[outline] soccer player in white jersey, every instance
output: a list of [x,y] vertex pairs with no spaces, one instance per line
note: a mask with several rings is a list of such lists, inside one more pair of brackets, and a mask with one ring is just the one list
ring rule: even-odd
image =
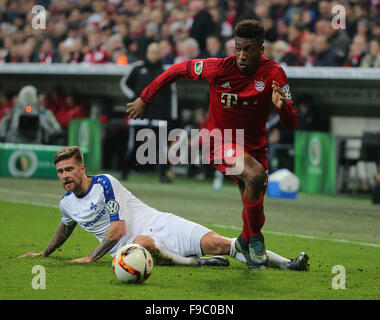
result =
[[[82,153],[76,145],[61,149],[55,156],[54,161],[59,179],[67,193],[62,198],[60,202],[61,220],[53,237],[47,247],[40,253],[29,252],[21,257],[29,257],[48,256],[63,244],[78,224],[85,230],[91,233],[100,241],[100,245],[90,252],[88,256],[70,261],[78,263],[94,262],[109,252],[113,256],[120,247],[126,244],[135,243],[142,245],[152,253],[159,263],[169,263],[185,265],[202,265],[229,266],[228,258],[218,255],[229,255],[247,264],[247,257],[236,251],[234,244],[236,238],[232,239],[224,237],[205,227],[170,213],[161,212],[149,206],[138,199],[115,178],[108,174],[89,176],[85,175],[85,167]],[[268,266],[299,271],[308,270],[308,256],[302,252],[298,258],[290,260],[282,257],[268,250]],[[212,257],[200,257],[207,254],[216,255]]]

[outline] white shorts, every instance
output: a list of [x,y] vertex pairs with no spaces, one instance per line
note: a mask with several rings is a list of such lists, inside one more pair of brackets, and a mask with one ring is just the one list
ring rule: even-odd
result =
[[[140,234],[146,235],[161,243],[163,245],[171,252],[184,257],[192,255],[196,255],[200,256],[203,255],[200,244],[202,237],[212,230],[193,222],[169,213],[164,213],[159,220],[155,219],[152,223],[147,223]],[[137,234],[127,240],[127,244],[132,243]]]

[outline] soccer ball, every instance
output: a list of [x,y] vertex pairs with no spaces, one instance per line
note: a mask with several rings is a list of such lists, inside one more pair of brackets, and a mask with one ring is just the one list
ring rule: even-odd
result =
[[153,268],[153,260],[151,255],[148,250],[141,246],[137,244],[128,244],[119,249],[114,256],[112,264],[114,273],[119,281],[123,283],[142,283],[147,280],[151,273]]

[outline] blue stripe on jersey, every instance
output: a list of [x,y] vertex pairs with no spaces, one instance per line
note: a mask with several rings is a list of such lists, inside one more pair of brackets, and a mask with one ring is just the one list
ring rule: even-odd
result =
[[112,185],[109,179],[104,175],[99,175],[97,176],[93,176],[94,185],[95,184],[99,184],[102,186],[105,198],[105,202],[107,202],[110,200],[115,200],[115,198]]
[[110,222],[115,221],[119,221],[120,220],[118,212],[117,214],[111,215],[109,215],[109,218]]
[[[94,184],[99,184],[102,186],[104,194],[105,199],[105,203],[106,203],[110,200],[115,200],[115,197],[112,185],[108,177],[104,175],[96,175],[98,176],[93,176],[92,182],[93,180]],[[110,222],[120,220],[119,215],[119,213],[115,213],[117,214],[109,215]]]

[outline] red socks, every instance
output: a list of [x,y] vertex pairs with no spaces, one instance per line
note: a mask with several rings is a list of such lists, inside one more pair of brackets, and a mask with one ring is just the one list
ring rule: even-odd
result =
[[265,217],[263,207],[263,199],[264,195],[263,192],[258,200],[248,200],[243,193],[242,198],[244,208],[242,214],[243,222],[243,226],[242,237],[247,244],[249,241],[249,236],[257,236],[261,235],[261,230],[263,226],[265,221]]

